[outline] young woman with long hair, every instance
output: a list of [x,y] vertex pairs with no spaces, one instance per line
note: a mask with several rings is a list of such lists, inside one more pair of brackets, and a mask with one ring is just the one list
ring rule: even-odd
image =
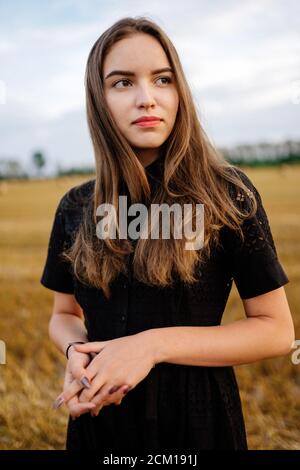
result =
[[[89,53],[85,75],[87,119],[95,157],[95,178],[72,188],[61,198],[56,211],[41,283],[54,291],[53,313],[49,325],[49,337],[67,357],[64,389],[54,403],[54,409],[64,403],[69,409],[66,449],[137,452],[194,449],[248,449],[238,384],[232,367],[290,353],[294,335],[293,323],[284,289],[288,279],[279,261],[267,217],[259,192],[243,171],[226,160],[209,141],[201,125],[176,49],[164,31],[145,16],[118,20],[98,38]],[[120,196],[127,196],[128,217],[126,221],[128,230],[133,221],[135,203],[149,209],[155,204],[171,207],[175,202],[181,209],[188,203],[192,209],[190,221],[195,226],[198,205],[204,207],[204,238],[201,248],[186,249],[187,236],[175,237],[176,222],[170,218],[170,237],[152,237],[153,221],[149,210],[147,236],[122,236],[119,216],[121,212]],[[246,318],[224,325],[220,322],[234,281],[243,303]],[[107,218],[108,236],[99,236],[99,208],[104,204],[115,209],[114,216]]]

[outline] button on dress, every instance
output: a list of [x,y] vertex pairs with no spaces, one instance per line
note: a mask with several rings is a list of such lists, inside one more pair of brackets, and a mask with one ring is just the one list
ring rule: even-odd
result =
[[[111,297],[108,301],[101,290],[81,283],[75,278],[70,264],[59,257],[62,249],[70,245],[82,218],[83,206],[93,194],[95,179],[72,188],[63,195],[56,209],[48,246],[48,252],[40,281],[43,286],[55,291],[73,294],[84,312],[84,320],[89,341],[104,341],[138,333],[147,329],[177,326],[216,326],[221,324],[223,313],[234,281],[242,300],[263,294],[286,284],[289,280],[279,260],[266,213],[259,192],[243,171],[238,169],[238,173],[249,189],[249,194],[255,194],[258,205],[256,215],[243,222],[244,242],[230,229],[223,227],[220,233],[221,246],[213,250],[210,257],[199,270],[199,279],[196,284],[188,285],[176,277],[173,287],[162,288],[146,285],[134,277],[132,267],[132,253],[128,258],[128,275],[121,273],[112,284]],[[66,450],[96,450],[103,453],[121,451],[140,453],[163,451],[230,449],[247,449],[247,438],[238,385],[232,366],[216,367],[182,365],[164,362],[155,365],[146,377],[123,398],[121,404],[104,406],[96,418],[87,413],[73,420],[69,416],[66,435]],[[161,183],[163,172],[163,155],[145,168],[152,195]],[[247,202],[247,194],[240,194],[232,185],[229,190],[236,203],[242,206]],[[121,194],[128,196],[128,206],[130,202],[128,190],[123,180]]]

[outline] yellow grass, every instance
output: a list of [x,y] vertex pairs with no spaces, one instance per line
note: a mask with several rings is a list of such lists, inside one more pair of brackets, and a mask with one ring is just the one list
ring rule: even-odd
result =
[[[1,314],[0,319],[0,338],[7,343],[7,365],[0,365],[0,449],[64,449],[67,416],[67,410],[52,411],[51,405],[53,400],[61,390],[65,360],[48,339],[48,324],[52,307],[52,292],[41,286],[39,281],[45,259],[48,240],[54,212],[59,199],[72,186],[90,178],[77,176],[54,180],[0,183],[1,242],[0,249]],[[239,384],[245,417],[250,449],[300,449],[299,425],[300,419],[300,365],[293,365],[291,355],[235,368]],[[259,169],[249,169],[245,170],[259,190],[269,217],[279,257],[290,279],[286,291],[296,327],[296,338],[300,338],[299,286],[300,270],[300,167],[289,166],[283,168]],[[243,307],[234,286],[224,316],[224,323],[243,317]]]

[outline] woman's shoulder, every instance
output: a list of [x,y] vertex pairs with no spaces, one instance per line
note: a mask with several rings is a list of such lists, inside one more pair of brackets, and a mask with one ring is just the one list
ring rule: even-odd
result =
[[62,218],[66,235],[70,235],[76,233],[83,218],[84,212],[87,207],[92,207],[92,202],[94,191],[95,183],[95,179],[91,179],[78,185],[72,186],[61,198],[58,205],[57,212]]
[[90,202],[93,197],[95,185],[95,179],[91,179],[87,181],[77,185],[73,186],[68,190],[64,194],[61,198],[59,203],[59,207],[61,211],[65,213],[69,211],[81,211],[84,206]]
[[[226,175],[224,178],[224,185],[226,188],[226,192],[234,206],[236,211],[235,215],[238,219],[242,229],[245,231],[250,227],[251,229],[258,222],[260,225],[263,218],[265,222],[266,216],[260,194],[252,180],[241,168],[235,166],[226,167]],[[221,229],[220,232],[222,243],[226,245],[230,242],[230,244],[239,244],[240,241],[238,231],[236,226],[234,227],[224,224]],[[257,221],[260,216],[261,220]],[[229,220],[232,224],[232,219]]]
[[[227,168],[227,174],[230,178],[226,180],[229,193],[235,200],[240,201],[245,200],[245,196],[252,197],[254,196],[257,197],[259,196],[259,193],[253,182],[249,176],[245,172],[245,171],[240,168],[233,165]],[[245,187],[245,190],[241,189],[232,178],[236,181],[236,177]]]

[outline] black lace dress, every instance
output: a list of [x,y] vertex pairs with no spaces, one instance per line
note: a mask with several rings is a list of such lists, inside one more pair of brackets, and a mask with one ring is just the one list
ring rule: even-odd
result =
[[[177,280],[173,287],[162,289],[145,285],[134,278],[129,260],[129,276],[121,274],[113,284],[111,300],[107,301],[101,291],[81,284],[72,273],[70,266],[58,257],[64,246],[68,246],[81,219],[82,211],[80,204],[76,203],[75,192],[88,197],[93,191],[95,180],[91,180],[67,192],[60,201],[56,211],[49,243],[47,257],[40,282],[46,287],[55,291],[73,294],[84,311],[85,321],[89,341],[102,341],[133,334],[149,329],[176,326],[203,326],[220,325],[233,280],[242,299],[254,297],[280,287],[289,281],[279,261],[266,214],[258,191],[243,171],[239,170],[240,175],[257,199],[258,210],[255,216],[244,223],[245,242],[241,244],[231,230],[221,229],[222,248],[217,248],[199,273],[199,283],[190,287]],[[74,420],[69,418],[67,429],[66,450],[96,450],[100,452],[120,451],[135,452],[217,449],[247,449],[247,440],[238,386],[233,367],[204,367],[163,363],[159,363],[150,372],[147,377],[126,395],[119,406],[112,405],[104,406],[96,418],[87,413]],[[163,162],[161,157],[145,168],[152,190],[159,184],[163,169]],[[243,205],[247,200],[247,194],[240,195],[232,191],[237,203]]]

